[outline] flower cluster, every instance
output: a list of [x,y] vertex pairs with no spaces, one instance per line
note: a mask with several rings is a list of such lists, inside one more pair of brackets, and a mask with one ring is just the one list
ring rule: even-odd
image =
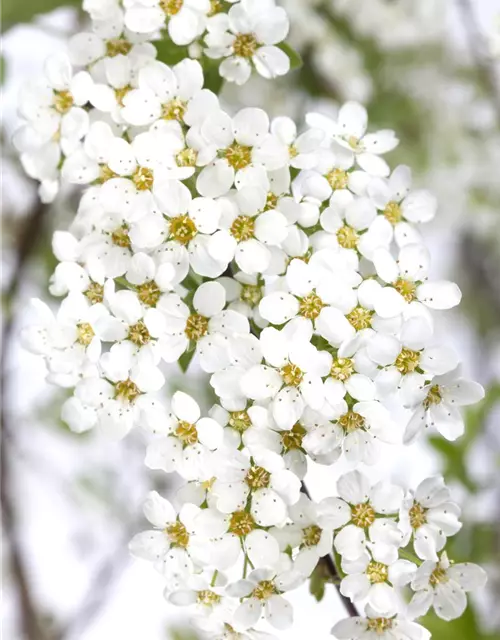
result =
[[[458,407],[480,400],[484,392],[478,384],[461,377],[456,354],[434,340],[432,310],[454,308],[462,297],[455,283],[430,279],[430,259],[416,226],[433,218],[437,204],[429,192],[412,189],[410,168],[402,165],[391,171],[383,156],[399,144],[393,131],[368,132],[366,109],[354,102],[343,105],[335,121],[315,112],[308,114],[303,132],[286,116],[270,120],[265,111],[252,107],[228,114],[205,83],[204,65],[221,58],[220,74],[242,84],[254,69],[269,78],[288,71],[288,57],[278,46],[289,30],[287,15],[270,0],[221,3],[202,0],[136,0],[88,2],[93,31],[73,37],[69,55],[48,60],[45,85],[30,88],[20,103],[26,123],[16,137],[28,173],[41,181],[44,198],[55,196],[59,181],[86,187],[71,228],[54,234],[53,248],[59,263],[50,281],[50,293],[63,299],[56,313],[37,299],[38,322],[22,332],[26,346],[46,359],[49,382],[74,390],[62,409],[63,418],[75,433],[95,429],[119,439],[136,426],[150,432],[145,465],[181,476],[184,482],[173,503],[152,491],[144,511],[153,528],[133,538],[131,553],[152,562],[165,578],[165,596],[174,604],[190,606],[201,615],[200,627],[212,638],[249,637],[262,618],[279,631],[292,625],[292,609],[283,594],[306,581],[322,557],[335,552],[343,595],[366,607],[366,616],[340,623],[333,631],[340,638],[362,638],[368,630],[386,638],[429,637],[413,619],[433,608],[444,620],[460,616],[466,605],[465,592],[484,584],[484,570],[471,564],[452,565],[444,550],[447,538],[460,530],[459,509],[440,477],[426,479],[412,494],[384,482],[373,486],[357,468],[341,477],[335,495],[316,503],[305,494],[303,484],[309,459],[328,466],[343,456],[354,465],[377,463],[380,448],[399,442],[411,443],[428,427],[453,441],[465,430]],[[189,363],[193,357],[209,378],[218,400],[205,417],[195,399],[180,391],[165,399],[163,363]],[[188,56],[172,67],[158,60],[150,39],[165,27],[173,44],[204,52],[199,61]],[[408,412],[407,426],[397,423],[395,407]],[[414,593],[408,606],[403,602],[403,587]]]

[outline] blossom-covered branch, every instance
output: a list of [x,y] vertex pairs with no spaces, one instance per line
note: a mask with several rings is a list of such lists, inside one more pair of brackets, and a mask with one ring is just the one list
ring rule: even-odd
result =
[[[466,607],[466,593],[485,584],[485,571],[473,564],[452,565],[445,550],[447,538],[460,531],[460,510],[441,477],[428,478],[411,492],[383,481],[372,486],[360,465],[377,463],[382,449],[399,442],[412,443],[428,428],[453,441],[464,433],[459,407],[482,399],[481,386],[461,376],[457,354],[434,339],[432,310],[447,310],[460,303],[461,292],[453,282],[430,280],[430,258],[417,227],[435,217],[437,202],[429,192],[412,189],[410,168],[400,165],[392,171],[383,157],[399,144],[393,130],[369,132],[366,109],[353,101],[343,105],[336,120],[310,112],[303,130],[287,117],[270,118],[261,108],[246,108],[230,115],[204,81],[216,59],[221,77],[243,85],[254,71],[269,79],[288,73],[292,51],[283,43],[288,31],[287,13],[271,0],[224,2],[201,0],[87,0],[91,29],[72,38],[68,54],[47,60],[45,79],[26,88],[19,107],[26,121],[15,137],[26,171],[41,182],[41,198],[51,200],[63,182],[85,186],[71,229],[54,234],[53,248],[59,262],[50,282],[51,294],[64,298],[55,314],[41,301],[34,301],[41,321],[22,333],[26,346],[46,359],[49,382],[75,390],[62,408],[62,417],[76,433],[94,429],[119,439],[138,426],[150,433],[145,462],[149,468],[177,474],[185,481],[172,503],[153,491],[143,507],[152,528],[132,538],[132,554],[149,561],[165,576],[165,598],[198,611],[198,626],[211,638],[260,638],[261,618],[279,631],[293,624],[293,611],[284,594],[306,582],[321,558],[333,556],[342,594],[366,612],[334,626],[337,638],[361,638],[371,631],[384,638],[428,638],[429,633],[415,621],[432,607],[445,621],[460,616]],[[204,415],[195,399],[180,391],[166,399],[162,363],[180,362],[186,369],[193,358],[208,375],[219,401]],[[316,503],[300,490],[309,461],[333,466],[343,455],[353,469],[340,477],[333,495]],[[154,40],[161,34],[185,56],[172,67],[157,60]]]

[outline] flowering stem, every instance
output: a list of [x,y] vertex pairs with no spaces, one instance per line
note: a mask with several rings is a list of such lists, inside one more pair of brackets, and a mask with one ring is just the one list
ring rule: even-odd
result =
[[211,587],[214,587],[215,585],[218,574],[218,570],[215,570],[212,577],[211,584],[210,582]]
[[[347,597],[340,592],[340,587],[341,577],[334,560],[334,559],[330,553],[322,558],[330,576],[331,580],[335,587],[339,595],[343,605],[350,617],[358,617],[360,614],[355,604]],[[302,482],[301,490],[307,497],[311,497],[308,489],[305,483]]]

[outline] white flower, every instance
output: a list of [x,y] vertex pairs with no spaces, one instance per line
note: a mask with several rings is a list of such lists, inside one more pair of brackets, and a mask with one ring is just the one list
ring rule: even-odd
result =
[[407,425],[404,437],[405,444],[412,443],[422,432],[425,428],[434,427],[444,437],[449,440],[455,440],[463,434],[465,429],[463,418],[458,407],[476,403],[484,397],[484,388],[476,382],[461,377],[459,366],[453,370],[445,374],[436,376],[429,380],[429,376],[416,374],[407,377],[402,386],[401,393],[404,404],[411,408],[414,412]]
[[403,164],[395,169],[387,180],[380,178],[375,178],[368,184],[367,191],[370,198],[386,220],[386,224],[392,226],[396,241],[400,246],[405,243],[406,234],[411,233],[408,223],[415,224],[428,222],[434,218],[437,207],[437,200],[431,193],[425,190],[410,191],[411,185],[411,169]]
[[269,569],[258,569],[251,572],[247,578],[230,585],[227,589],[227,593],[232,596],[242,598],[242,602],[236,610],[234,616],[235,629],[245,630],[256,625],[263,614],[268,623],[275,628],[281,630],[289,628],[293,622],[293,610],[288,601],[283,598],[281,594],[286,591],[297,587],[305,579],[300,573],[288,566],[285,571],[279,573]]
[[216,480],[212,487],[212,494],[216,499],[217,510],[227,514],[244,510],[248,502],[250,506],[250,512],[256,523],[263,527],[283,524],[287,516],[287,506],[295,503],[299,499],[300,481],[292,472],[285,469],[283,458],[271,452],[262,453],[251,458],[243,453],[233,449],[226,450],[222,449],[217,453],[226,464],[221,464]]
[[[393,150],[399,142],[392,130],[382,130],[372,134],[367,134],[367,116],[366,109],[357,102],[346,102],[339,111],[337,122],[332,121],[325,117],[315,119],[323,125],[326,134],[330,136],[334,142],[348,150],[355,158],[360,167],[368,173],[377,176],[389,176],[389,168],[386,162],[378,156]],[[308,122],[314,122],[310,117]]]
[[328,233],[327,237],[317,234],[316,238],[321,238],[322,246],[328,245],[338,247],[345,251],[357,251],[362,255],[371,260],[374,253],[379,247],[388,247],[391,239],[390,235],[380,226],[375,207],[368,198],[355,196],[348,190],[342,189],[334,192],[330,200],[329,205],[321,214],[320,219],[321,227]]
[[195,530],[201,538],[210,540],[210,562],[213,567],[219,570],[229,569],[237,564],[242,550],[254,568],[274,567],[280,561],[280,551],[278,542],[270,532],[258,527],[251,513],[245,510],[237,510],[229,514],[221,513],[215,509],[208,508],[201,511],[195,520]]
[[245,173],[256,167],[262,167],[268,170],[275,170],[287,165],[288,148],[275,136],[269,132],[269,118],[263,110],[255,108],[246,108],[239,111],[232,119],[222,111],[208,116],[201,126],[201,133],[208,144],[217,146],[219,158],[207,166],[203,168],[197,179],[196,186],[199,193],[207,197],[218,197],[226,194],[234,183],[238,186],[244,179]]
[[306,405],[314,409],[320,409],[324,402],[324,394],[322,377],[328,373],[330,362],[329,354],[320,351],[309,342],[308,332],[295,331],[293,323],[289,323],[283,330],[279,331],[273,328],[267,328],[262,331],[260,341],[263,357],[268,364],[252,366],[241,379],[241,389],[247,397],[257,401],[272,399],[271,407],[274,420],[281,429],[290,429],[299,420]]
[[194,572],[203,560],[204,552],[204,545],[193,532],[193,521],[199,511],[198,507],[188,504],[183,506],[178,515],[170,502],[159,495],[155,490],[148,494],[144,507],[145,516],[155,528],[138,534],[130,541],[129,550],[135,557],[152,562],[157,570],[161,572],[171,581],[176,581],[189,578]]
[[275,45],[284,40],[288,32],[289,26],[288,18],[284,9],[275,5],[274,0],[267,0],[263,2],[256,2],[252,0],[243,0],[229,9],[228,15],[220,14],[208,22],[208,33],[205,39],[207,47],[204,52],[207,57],[218,59],[224,57],[219,69],[220,75],[229,81],[242,85],[250,78],[253,64],[260,75],[266,78],[272,78],[286,74],[290,67],[290,61],[287,55]]
[[128,0],[125,4],[125,25],[133,32],[152,34],[162,29],[167,20],[168,34],[174,43],[181,46],[189,44],[203,33],[206,25],[207,15],[210,9],[210,0]]
[[308,263],[296,258],[290,262],[285,275],[286,291],[277,291],[265,296],[259,306],[262,317],[275,325],[281,325],[298,316],[305,319],[305,324],[310,325],[311,332],[313,323],[317,333],[329,340],[341,336],[341,341],[354,334],[354,329],[344,315],[350,312],[356,306],[357,298],[353,286],[360,284],[361,277],[342,256],[334,256],[341,259],[334,260],[330,251],[322,251],[314,254]]
[[340,447],[344,451],[347,461],[373,464],[377,461],[379,449],[378,441],[393,443],[398,441],[399,436],[396,424],[394,423],[388,410],[379,401],[366,401],[355,403],[351,409],[344,400],[334,406],[328,408],[327,420],[312,428],[303,440],[304,447],[311,455],[320,456],[331,454]]
[[288,229],[288,222],[286,217],[280,212],[276,210],[266,210],[267,193],[263,188],[245,186],[227,198],[219,198],[218,203],[222,208],[220,223],[221,230],[215,234],[210,245],[210,251],[213,256],[219,256],[228,264],[233,258],[243,273],[252,275],[265,273],[270,265],[273,256],[271,248],[279,246],[287,237]]
[[[424,372],[424,378],[434,375],[441,375],[456,368],[458,363],[455,351],[446,346],[429,345],[432,335],[432,328],[425,317],[415,316],[406,321],[399,332],[400,338],[379,332],[371,335],[366,342],[366,353],[370,359],[380,367],[384,368],[377,377],[376,382],[380,392],[388,393],[395,390],[398,386],[402,385],[406,376],[414,376],[417,369]],[[422,381],[421,375],[415,380]]]
[[297,128],[293,120],[287,117],[276,117],[271,123],[271,132],[282,142],[287,145],[289,152],[289,165],[298,169],[310,169],[314,168],[317,162],[318,151],[325,135],[321,129],[310,128],[301,134],[297,134]]
[[399,511],[403,498],[403,490],[398,486],[380,482],[371,487],[368,478],[356,469],[340,477],[337,483],[338,498],[325,498],[318,506],[318,510],[324,521],[337,531],[334,540],[334,547],[340,555],[348,560],[355,560],[362,555],[367,547],[393,560],[397,558],[397,547],[402,543],[402,535],[398,528],[394,517],[380,517],[395,514]]
[[220,371],[230,364],[229,348],[232,342],[238,340],[240,335],[249,333],[248,319],[234,311],[223,311],[225,304],[225,290],[218,282],[207,282],[199,286],[193,297],[193,311],[188,307],[177,294],[170,294],[161,298],[156,308],[163,313],[166,319],[166,333],[160,342],[160,352],[165,362],[175,362],[189,348],[196,348],[202,368],[208,372]]
[[160,119],[172,123],[176,122],[190,126],[197,124],[212,111],[218,108],[218,100],[214,93],[203,89],[203,72],[200,63],[194,60],[185,59],[171,68],[159,61],[152,61],[140,69],[138,76],[138,88],[128,92],[123,99],[123,108],[121,114],[125,121],[133,125],[149,125]]
[[368,603],[378,614],[389,614],[397,609],[398,601],[396,589],[409,583],[415,574],[416,566],[411,562],[400,559],[394,560],[390,559],[383,553],[378,556],[378,549],[370,554],[366,551],[354,561],[350,561],[344,558],[342,562],[342,568],[347,576],[341,580],[340,590],[342,594],[348,597],[353,601],[357,601],[366,599]]
[[465,611],[467,604],[466,593],[481,588],[485,585],[487,578],[486,572],[479,566],[471,563],[451,564],[445,551],[438,562],[427,560],[419,567],[411,583],[411,588],[416,592],[413,597],[408,607],[408,614],[413,617],[424,615],[432,605],[438,617],[448,621],[460,617]]
[[442,550],[446,542],[447,537],[455,535],[461,528],[461,524],[458,519],[460,515],[460,508],[456,503],[451,501],[451,494],[440,475],[425,479],[417,488],[415,493],[410,492],[403,502],[400,512],[400,527],[405,537],[405,546],[413,537],[413,546],[418,557],[427,560],[438,561],[437,552]]
[[183,477],[189,480],[198,480],[203,474],[204,467],[207,463],[208,452],[217,449],[222,442],[223,431],[221,425],[211,418],[206,417],[202,418],[199,406],[192,397],[178,390],[172,398],[172,414],[163,426],[161,432],[167,436],[148,445],[145,463],[150,469],[161,469],[168,473],[176,471]]
[[431,636],[430,632],[422,626],[399,615],[387,617],[381,617],[372,607],[366,606],[366,617],[356,616],[342,620],[335,625],[332,629],[332,635],[339,640],[362,640],[376,638],[379,640],[410,640],[430,640]]
[[375,311],[382,317],[387,318],[393,317],[401,313],[412,303],[420,303],[432,309],[449,309],[459,304],[461,299],[461,292],[456,284],[448,281],[426,282],[429,268],[429,255],[426,248],[417,244],[410,244],[401,248],[397,261],[393,258],[388,250],[384,248],[377,249],[373,255],[373,260],[377,274],[386,283],[391,286],[381,287],[376,296],[374,302]]
[[333,534],[333,527],[321,511],[320,506],[311,501],[305,494],[301,494],[299,500],[296,504],[289,507],[289,515],[292,522],[281,528],[274,528],[270,531],[279,541],[281,550],[285,551],[288,547],[293,549],[298,548],[298,552],[294,559],[294,568],[305,576],[309,576],[317,564],[319,559],[331,553]]
[[177,606],[189,606],[196,605],[196,612],[202,616],[219,616],[219,609],[230,611],[230,600],[225,594],[225,589],[227,582],[227,578],[222,573],[218,572],[214,580],[212,574],[208,575],[203,574],[189,575],[173,588],[169,588],[165,589],[164,595],[169,602]]
[[74,396],[64,403],[62,409],[62,419],[77,433],[97,426],[110,439],[121,439],[136,425],[147,426],[149,421],[148,411],[156,402],[152,394],[160,389],[164,383],[164,377],[153,360],[150,351],[136,355],[133,349],[123,348],[112,355],[105,354],[101,358],[100,364],[106,378],[91,377],[82,379],[76,386]]

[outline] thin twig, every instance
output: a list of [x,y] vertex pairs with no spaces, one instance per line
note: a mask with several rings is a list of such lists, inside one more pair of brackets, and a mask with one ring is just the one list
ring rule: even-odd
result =
[[[340,584],[341,579],[333,558],[330,553],[322,558],[323,562],[329,573],[333,583],[338,593],[343,605],[350,617],[356,617],[360,615],[356,606],[349,598],[343,595],[340,591],[339,582]],[[302,481],[302,491],[308,498],[312,498],[305,483]]]
[[31,592],[27,569],[18,535],[14,502],[12,498],[12,477],[11,468],[12,460],[9,444],[14,432],[10,425],[6,405],[8,350],[11,343],[15,317],[12,308],[23,278],[25,268],[34,250],[41,231],[47,207],[40,202],[32,211],[25,221],[20,235],[12,278],[6,293],[6,306],[2,331],[2,351],[0,361],[0,391],[3,402],[0,411],[2,434],[2,445],[0,455],[0,495],[2,519],[5,536],[9,543],[8,547],[10,564],[13,580],[17,593],[21,615],[21,626],[25,640],[42,640],[45,636],[40,619],[40,615]]

